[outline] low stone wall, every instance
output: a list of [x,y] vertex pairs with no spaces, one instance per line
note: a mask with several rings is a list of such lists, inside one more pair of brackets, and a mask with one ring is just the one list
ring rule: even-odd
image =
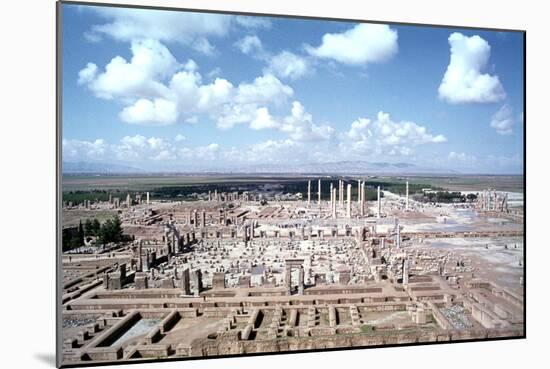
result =
[[312,350],[336,348],[379,346],[428,342],[438,342],[455,341],[501,337],[523,337],[523,329],[509,329],[507,330],[467,330],[451,332],[440,330],[433,330],[417,332],[385,332],[379,335],[367,334],[359,334],[317,335],[313,337],[286,337],[285,339],[244,341],[230,342],[207,339],[200,339],[193,341],[189,350],[189,356],[211,356],[256,353],[283,352],[301,350]]

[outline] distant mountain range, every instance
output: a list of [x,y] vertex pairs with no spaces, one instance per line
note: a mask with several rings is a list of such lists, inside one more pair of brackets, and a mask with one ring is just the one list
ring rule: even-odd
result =
[[123,165],[99,162],[62,162],[62,170],[64,174],[119,174],[140,173],[144,173],[145,171],[141,169]]
[[367,173],[382,174],[447,174],[458,173],[455,171],[424,167],[420,167],[414,164],[408,163],[371,162],[363,161],[338,161],[340,162],[294,164],[260,164],[237,167],[189,167],[185,169],[173,170],[162,168],[150,170],[137,168],[119,164],[113,164],[101,162],[63,162],[63,174],[135,174],[158,173],[274,173],[281,174],[286,173],[339,174],[363,174]]
[[453,171],[420,167],[410,163],[366,162],[368,161],[338,161],[340,162],[318,163],[309,163],[297,165],[293,164],[277,165],[271,164],[250,166],[238,169],[237,172],[252,173],[304,173],[337,174],[353,174],[376,173],[383,174],[385,173],[392,174],[446,173],[454,173]]

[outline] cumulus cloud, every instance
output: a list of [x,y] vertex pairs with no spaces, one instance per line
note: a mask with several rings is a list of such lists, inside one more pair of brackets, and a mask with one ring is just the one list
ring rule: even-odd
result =
[[78,78],[78,83],[79,85],[86,84],[90,82],[95,79],[97,71],[97,67],[98,66],[93,63],[87,63],[86,67],[79,71]]
[[62,143],[64,160],[71,161],[90,161],[113,160],[127,163],[144,162],[169,161],[173,162],[183,159],[214,160],[217,156],[220,150],[220,146],[216,143],[212,143],[207,145],[194,147],[180,147],[181,143],[186,139],[183,135],[177,135],[172,142],[163,138],[155,137],[146,137],[140,134],[132,136],[125,136],[116,142],[109,143],[102,139],[97,139],[92,141],[80,140],[63,140]]
[[324,35],[320,46],[316,47],[308,46],[307,51],[313,56],[320,58],[334,60],[341,63],[349,65],[365,65],[368,63],[374,63],[387,61],[398,52],[398,36],[397,32],[386,25],[363,23],[356,26],[342,33],[328,33]]
[[226,79],[218,77],[210,83],[204,83],[197,64],[191,58],[184,63],[179,63],[165,46],[158,41],[152,40],[133,41],[131,45],[132,56],[129,61],[119,56],[114,57],[101,72],[95,64],[89,63],[79,72],[78,83],[85,86],[99,98],[117,100],[125,106],[118,115],[122,121],[133,124],[154,125],[166,125],[181,122],[193,123],[198,121],[198,114],[206,114],[222,129],[232,128],[235,124],[252,123],[252,127],[259,127],[266,124],[261,122],[262,116],[257,117],[259,109],[283,106],[294,93],[291,87],[283,83],[273,74],[267,71],[250,82],[245,82],[235,85]]
[[62,139],[62,153],[64,160],[92,160],[104,157],[109,151],[109,147],[104,139],[97,139],[92,141],[80,140],[72,140]]
[[[217,122],[218,127],[224,129],[232,128],[235,124],[250,123],[256,120],[258,113],[258,109],[264,108],[268,105],[280,106],[294,93],[293,89],[283,83],[271,74],[267,74],[258,77],[251,83],[242,83],[237,87],[233,89],[231,94],[232,98],[222,105],[220,110],[213,117]],[[258,122],[253,126],[257,129],[263,124]],[[264,114],[261,110],[259,114]]]
[[199,51],[207,54],[213,52],[213,48],[206,37],[221,37],[226,35],[234,24],[237,24],[235,18],[229,15],[163,11],[157,10],[104,7],[90,7],[95,13],[104,19],[105,23],[93,25],[85,34],[87,38],[96,42],[105,36],[121,41],[131,42],[140,39],[149,38],[164,42],[175,42],[187,45]]
[[513,132],[514,121],[512,109],[507,105],[503,105],[491,118],[490,126],[495,129],[498,134],[503,135],[511,135]]
[[350,128],[344,135],[341,145],[341,149],[367,153],[385,154],[395,156],[406,156],[412,154],[412,146],[442,143],[447,141],[446,137],[440,134],[436,135],[429,132],[427,128],[413,122],[405,121],[396,122],[391,119],[389,114],[381,111],[377,114],[377,118],[374,122],[366,118],[360,118],[351,123]]
[[244,16],[236,16],[234,19],[236,23],[243,27],[252,29],[263,28],[271,28],[271,21],[268,19],[263,17],[253,16],[246,16],[242,15]]
[[98,74],[96,64],[88,63],[86,67],[79,72],[79,84],[85,84],[98,97],[106,99],[147,97],[153,95],[166,95],[169,91],[160,81],[172,73],[180,67],[177,61],[166,47],[157,41],[151,40],[132,41],[131,48],[133,58],[129,61],[117,55],[106,65],[104,71]]
[[459,152],[451,151],[448,156],[448,160],[451,161],[459,162],[464,163],[473,163],[477,161],[477,158],[473,155],[469,155],[463,152]]
[[256,115],[254,119],[250,124],[250,128],[257,130],[275,128],[279,127],[279,123],[272,117],[267,108],[263,107],[256,110]]
[[301,103],[295,100],[292,104],[291,114],[285,117],[280,128],[284,132],[288,134],[293,139],[299,141],[322,141],[331,139],[334,134],[334,130],[330,125],[315,124],[311,114],[307,112]]
[[167,125],[176,122],[178,114],[175,103],[169,100],[157,98],[152,101],[145,99],[138,99],[133,105],[125,107],[119,114],[120,119],[128,123],[137,124],[145,124],[143,123],[162,125]]
[[243,53],[249,55],[266,63],[264,73],[272,74],[280,78],[294,80],[305,76],[313,71],[313,65],[307,58],[296,54],[288,50],[284,50],[276,54],[265,49],[261,40],[255,35],[247,35],[233,44]]
[[295,80],[309,73],[312,68],[307,59],[288,51],[282,51],[282,52],[270,58],[268,69],[278,76],[283,78],[287,78],[291,80]]
[[268,129],[276,129],[288,135],[292,140],[305,142],[310,141],[326,141],[332,139],[335,132],[333,128],[326,124],[318,124],[314,122],[311,114],[306,111],[302,104],[298,101],[293,101],[290,113],[283,117],[276,117],[272,116],[267,108],[261,108],[256,110],[254,119],[250,122],[250,128],[257,130]]
[[487,41],[477,35],[469,37],[456,32],[449,35],[450,53],[450,61],[438,91],[439,93],[439,98],[450,103],[489,103],[501,101],[506,95],[504,90],[497,75],[491,75],[483,72],[487,65],[490,56],[491,48]]
[[254,55],[259,57],[263,57],[263,45],[260,39],[255,35],[247,35],[234,43],[234,46],[238,48],[242,53],[249,55]]
[[216,143],[213,143],[208,145],[191,148],[186,147],[178,150],[178,156],[182,158],[189,159],[205,160],[210,161],[215,160],[218,156],[220,150],[220,146]]
[[215,55],[215,47],[208,38],[223,38],[233,30],[240,28],[248,29],[271,28],[271,22],[266,18],[257,17],[170,11],[108,7],[87,7],[83,9],[90,10],[103,19],[103,23],[94,25],[84,33],[84,37],[91,42],[100,42],[103,37],[108,37],[116,40],[130,42],[141,39],[149,38],[164,42],[174,42],[188,46],[201,53],[208,55]]

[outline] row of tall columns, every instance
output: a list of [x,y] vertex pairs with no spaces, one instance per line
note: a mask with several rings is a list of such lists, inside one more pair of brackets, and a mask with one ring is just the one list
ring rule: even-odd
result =
[[[332,218],[336,218],[336,214],[338,207],[343,208],[345,200],[346,202],[346,210],[347,218],[351,218],[351,203],[352,199],[351,194],[352,185],[347,183],[347,200],[346,200],[344,190],[345,180],[338,180],[338,188],[335,187],[331,181],[330,186],[330,203],[332,215]],[[358,192],[357,197],[358,209],[358,213],[361,217],[365,215],[365,205],[366,185],[365,181],[358,180]],[[380,188],[379,185],[377,190],[378,194],[377,218],[381,218],[381,207]],[[317,194],[318,198],[318,205],[321,206],[322,184],[320,178],[318,182]],[[309,207],[311,204],[311,180],[308,180],[307,201]],[[407,190],[406,205],[408,210],[408,181],[407,184]]]

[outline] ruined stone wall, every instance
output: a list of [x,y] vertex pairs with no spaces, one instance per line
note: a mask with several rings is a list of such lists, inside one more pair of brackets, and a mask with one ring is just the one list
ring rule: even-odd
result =
[[342,335],[307,337],[288,337],[284,339],[256,341],[232,341],[209,339],[199,339],[192,342],[189,352],[189,356],[206,356],[229,355],[252,353],[283,352],[301,350],[313,350],[337,348],[377,346],[430,342],[458,341],[463,340],[495,338],[500,337],[523,337],[523,329],[502,329],[500,330],[467,330],[459,331],[429,330],[425,331],[400,333],[386,332],[378,335],[366,334]]

